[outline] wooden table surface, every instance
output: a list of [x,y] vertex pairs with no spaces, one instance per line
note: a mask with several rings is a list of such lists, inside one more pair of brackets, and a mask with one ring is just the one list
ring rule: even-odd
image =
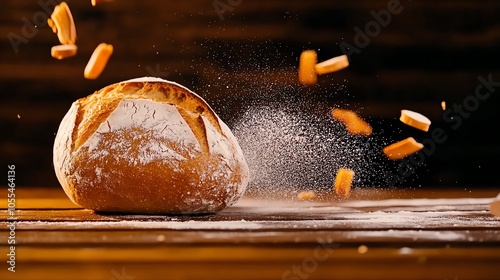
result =
[[[104,215],[80,208],[70,202],[60,188],[21,188],[16,189],[15,234],[16,273],[9,272],[5,259],[10,250],[7,242],[10,231],[7,225],[8,215],[6,199],[0,200],[0,240],[1,264],[0,279],[113,279],[117,280],[150,279],[500,279],[500,217],[491,216],[488,203],[499,193],[494,190],[392,190],[358,189],[349,201],[337,201],[326,195],[314,201],[299,201],[277,195],[250,193],[235,205],[215,215],[190,216]],[[8,196],[4,187],[1,194]]]

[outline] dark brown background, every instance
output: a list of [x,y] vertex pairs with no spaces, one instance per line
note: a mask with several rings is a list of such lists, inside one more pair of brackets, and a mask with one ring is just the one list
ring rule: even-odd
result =
[[[343,41],[354,44],[354,27],[362,28],[373,19],[369,11],[385,9],[386,0],[358,1],[327,1],[243,0],[220,18],[211,0],[169,1],[114,1],[93,8],[89,1],[72,0],[68,2],[76,23],[79,51],[76,57],[60,61],[50,57],[50,47],[59,43],[47,25],[38,26],[33,36],[15,52],[8,38],[9,32],[23,36],[23,17],[32,22],[33,16],[44,12],[35,0],[5,0],[0,11],[0,166],[7,171],[6,164],[16,164],[18,185],[58,186],[52,167],[52,145],[59,122],[73,101],[111,83],[140,76],[156,75],[181,83],[195,90],[209,101],[224,120],[230,125],[249,99],[257,99],[256,94],[268,95],[270,99],[283,93],[299,95],[314,101],[326,101],[329,105],[341,104],[357,110],[372,123],[378,135],[387,139],[400,140],[403,136],[428,137],[399,123],[399,109],[406,108],[418,111],[433,119],[433,127],[442,127],[449,136],[417,171],[420,175],[405,181],[402,185],[443,186],[461,188],[475,186],[496,186],[498,182],[498,162],[500,150],[496,133],[498,126],[498,90],[485,102],[455,131],[442,121],[441,101],[446,100],[449,106],[462,103],[464,99],[474,93],[478,76],[492,74],[494,80],[500,80],[500,36],[499,1],[445,0],[400,1],[403,9],[359,54],[352,55],[349,69],[320,77],[318,86],[310,88],[299,87],[296,77],[298,56],[303,49],[317,49],[320,61],[342,53],[338,45]],[[113,43],[115,51],[104,72],[96,81],[83,79],[83,70],[94,48],[101,42]],[[272,84],[270,91],[261,83]]]

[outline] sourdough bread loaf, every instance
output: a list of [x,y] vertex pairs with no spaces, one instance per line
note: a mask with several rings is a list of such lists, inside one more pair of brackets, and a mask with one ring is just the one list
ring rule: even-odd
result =
[[53,154],[56,175],[65,192],[73,202],[85,208],[103,212],[195,214],[193,213],[215,213],[235,203],[243,195],[249,179],[249,171],[240,146],[230,130],[201,97],[179,84],[156,78],[145,77],[113,84],[74,102],[62,121],[55,139]]

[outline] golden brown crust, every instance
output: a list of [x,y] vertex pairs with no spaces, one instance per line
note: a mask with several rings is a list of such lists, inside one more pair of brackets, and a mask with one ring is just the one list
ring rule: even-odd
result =
[[54,164],[57,176],[65,191],[72,201],[86,208],[106,212],[149,213],[215,213],[234,203],[243,193],[248,182],[249,172],[242,151],[231,132],[206,103],[203,99],[180,85],[165,81],[126,81],[106,87],[89,96],[76,101],[61,123],[54,145]]
[[203,116],[208,118],[212,125],[218,129],[219,133],[223,133],[219,124],[218,118],[213,111],[205,101],[197,95],[185,88],[174,83],[145,82],[122,82],[105,87],[91,95],[76,101],[80,104],[75,125],[75,131],[73,131],[73,138],[77,139],[72,147],[72,151],[77,150],[96,131],[98,127],[116,108],[122,99],[149,99],[158,102],[176,105],[191,113]]

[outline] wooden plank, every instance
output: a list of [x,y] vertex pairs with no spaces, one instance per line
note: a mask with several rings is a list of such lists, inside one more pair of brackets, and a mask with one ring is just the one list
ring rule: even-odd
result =
[[500,229],[500,219],[488,213],[488,204],[493,198],[482,199],[430,199],[359,201],[340,203],[331,202],[297,203],[287,200],[269,202],[253,199],[241,199],[236,205],[214,215],[183,216],[175,215],[136,215],[95,213],[87,209],[41,210],[15,210],[14,215],[6,210],[0,211],[0,219],[6,222],[9,217],[17,217],[16,228],[20,230],[124,230],[130,229],[143,230],[149,229],[158,230],[198,230],[221,231],[229,230],[244,231],[283,231],[296,230],[300,231],[317,230],[389,230],[410,230],[476,230],[481,229],[495,230]]
[[[215,215],[189,216],[142,215],[102,215],[83,209],[56,209],[66,196],[60,188],[19,188],[18,199],[36,203],[36,199],[53,202],[53,209],[38,210],[24,209],[16,210],[16,275],[4,270],[0,271],[1,279],[30,279],[43,275],[55,279],[111,279],[125,275],[142,279],[157,279],[166,275],[181,279],[239,279],[243,274],[245,279],[295,279],[297,271],[311,279],[436,279],[460,277],[460,279],[496,279],[500,254],[500,218],[488,214],[488,204],[492,199],[492,190],[470,192],[469,199],[464,195],[469,192],[458,190],[385,191],[365,190],[364,196],[377,193],[373,200],[329,201],[326,195],[313,202],[299,202],[288,199],[276,199],[257,192],[241,200],[237,204]],[[8,227],[0,227],[0,251],[9,252],[7,242],[10,232]],[[6,210],[1,210],[0,223],[5,224],[9,215]],[[408,197],[394,199],[397,194]]]
[[46,213],[38,213],[31,216],[15,213],[19,219],[16,223],[18,230],[91,230],[106,229],[115,230],[138,229],[191,230],[238,230],[242,231],[249,230],[276,231],[293,229],[302,230],[308,230],[312,229],[321,230],[337,229],[342,230],[360,229],[367,230],[420,229],[443,230],[460,229],[464,230],[481,229],[495,230],[500,228],[500,222],[498,218],[494,218],[485,211],[467,213],[451,213],[442,212],[432,215],[428,213],[409,213],[405,214],[377,213],[372,212],[362,213],[344,213],[325,215],[306,214],[302,216],[276,213],[272,216],[259,216],[244,214],[229,216],[216,216],[212,218],[186,218],[130,216],[85,216],[72,214],[48,217]]
[[[349,260],[360,259],[367,261],[385,258],[388,263],[416,259],[420,255],[425,255],[430,259],[437,259],[446,260],[450,262],[476,258],[484,260],[498,260],[500,253],[497,247],[485,248],[474,248],[470,251],[463,247],[451,248],[444,250],[436,250],[432,248],[411,248],[407,255],[404,249],[401,253],[399,248],[370,248],[367,254],[360,254],[357,248],[344,248],[333,242],[328,244],[300,245],[292,247],[266,246],[205,246],[199,247],[183,246],[111,248],[88,247],[87,250],[77,250],[68,247],[56,248],[41,248],[26,246],[19,246],[19,254],[23,256],[26,262],[42,262],[46,260],[52,262],[85,262],[89,263],[108,262],[153,262],[157,261],[172,262],[223,262],[227,261],[252,263],[253,262],[265,263],[267,261],[275,262],[286,261],[298,261],[311,256],[315,247],[323,245],[325,250],[328,248],[335,252],[328,260],[332,261],[343,259]],[[49,259],[45,253],[51,250],[56,254],[51,254]],[[214,255],[213,251],[217,251],[221,254]]]
[[[302,277],[308,276],[313,279],[449,279],[458,277],[462,279],[497,279],[497,267],[500,251],[496,248],[450,248],[445,250],[429,249],[370,249],[366,254],[359,254],[355,248],[320,248],[316,246],[312,247],[281,248],[251,247],[236,248],[232,247],[153,248],[108,248],[104,249],[88,248],[81,250],[66,248],[43,249],[20,247],[17,253],[27,259],[18,265],[16,274],[9,274],[4,270],[0,271],[1,279],[32,279],[41,275],[48,276],[52,279],[112,279],[118,275],[127,275],[143,279],[157,279],[165,277],[179,279],[297,279],[297,268]],[[320,259],[315,259],[315,249]]]
[[[258,244],[262,246],[267,245],[271,246],[279,244],[289,246],[294,246],[298,244],[315,244],[329,240],[342,244],[342,247],[357,247],[361,245],[378,248],[383,247],[397,248],[406,247],[418,248],[427,247],[443,247],[445,243],[452,247],[473,245],[482,247],[495,246],[500,246],[500,229],[483,228],[477,229],[436,230],[432,229],[408,230],[393,229],[389,230],[371,230],[336,228],[317,230],[302,230],[297,228],[277,231],[268,231],[260,230],[244,231],[230,230],[210,231],[202,230],[190,231],[147,229],[135,230],[126,229],[114,230],[97,228],[81,230],[77,228],[68,230],[54,229],[27,230],[22,228],[16,232],[16,241],[23,246],[38,247],[58,247],[62,245],[67,246],[80,247],[93,246],[97,247],[120,246],[138,246],[197,245],[204,246],[210,244],[215,245]],[[0,240],[7,240],[7,233],[0,230]]]

